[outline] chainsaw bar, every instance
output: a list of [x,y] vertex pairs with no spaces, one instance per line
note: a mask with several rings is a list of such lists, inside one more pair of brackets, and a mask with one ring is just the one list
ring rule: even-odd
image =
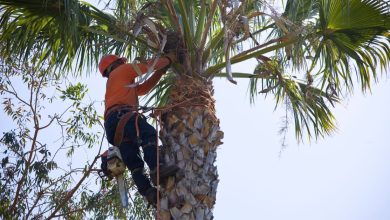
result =
[[128,197],[125,183],[123,175],[122,174],[117,176],[116,175],[116,179],[118,186],[119,192],[122,205],[123,208],[126,208],[128,205]]

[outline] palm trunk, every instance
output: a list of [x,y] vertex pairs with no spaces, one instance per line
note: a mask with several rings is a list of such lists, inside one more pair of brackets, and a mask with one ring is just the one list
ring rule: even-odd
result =
[[163,153],[165,162],[169,164],[175,164],[181,168],[182,178],[170,178],[161,190],[162,191],[160,216],[161,220],[209,220],[213,219],[212,209],[216,201],[216,194],[218,182],[218,177],[217,168],[214,164],[216,157],[216,150],[218,145],[222,144],[223,133],[220,129],[219,124],[219,120],[216,118],[212,87],[211,82],[207,82],[203,80],[186,77],[183,77],[177,80],[170,93],[170,102],[167,106],[175,106],[162,114],[162,126],[160,134],[164,146],[167,146]]

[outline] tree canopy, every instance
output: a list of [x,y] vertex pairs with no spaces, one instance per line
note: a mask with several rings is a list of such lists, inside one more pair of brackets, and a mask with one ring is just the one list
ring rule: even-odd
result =
[[[229,80],[234,83],[234,78],[240,77],[249,78],[252,97],[259,93],[274,95],[278,104],[287,102],[293,115],[297,137],[301,139],[305,129],[309,135],[317,137],[329,133],[335,128],[334,119],[329,105],[338,101],[342,93],[349,92],[357,83],[365,92],[377,78],[378,68],[387,69],[389,58],[389,1],[365,0],[309,0],[287,1],[283,12],[277,12],[270,1],[170,1],[109,1],[105,8],[98,8],[87,2],[73,0],[27,1],[2,0],[0,23],[2,27],[1,39],[4,43],[0,50],[3,57],[17,57],[25,63],[33,57],[40,63],[47,63],[53,68],[62,70],[62,75],[72,70],[80,73],[86,68],[94,68],[102,54],[115,53],[133,59],[137,57],[144,58],[160,55],[161,48],[168,31],[173,31],[182,42],[181,53],[183,64],[174,66],[174,73],[197,76],[206,79],[226,75]],[[253,73],[231,73],[231,64],[257,58],[258,66]],[[170,86],[160,84],[157,97],[163,97],[161,88],[166,88]],[[169,79],[162,82],[169,83]]]

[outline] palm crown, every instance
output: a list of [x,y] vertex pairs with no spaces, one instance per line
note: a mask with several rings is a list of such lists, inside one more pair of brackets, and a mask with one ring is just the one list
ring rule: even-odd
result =
[[[328,133],[334,129],[334,119],[327,104],[338,101],[338,95],[345,88],[350,91],[354,83],[354,73],[363,90],[370,88],[370,82],[376,78],[377,67],[386,68],[389,60],[388,32],[389,28],[389,7],[385,1],[367,0],[307,0],[287,1],[284,13],[279,15],[267,1],[211,1],[205,0],[193,1],[181,0],[177,1],[163,0],[158,2],[146,1],[129,1],[119,0],[103,9],[99,9],[88,3],[74,0],[25,1],[13,0],[1,0],[1,38],[2,42],[1,53],[3,57],[16,56],[25,62],[32,58],[39,64],[45,63],[54,68],[76,69],[80,71],[87,67],[94,67],[103,54],[112,53],[119,54],[130,58],[159,56],[168,32],[173,31],[181,43],[180,52],[182,63],[174,66],[174,72],[179,75],[189,75],[207,79],[225,75],[234,84],[237,77],[251,79],[250,90],[253,96],[259,92],[275,94],[277,103],[288,102],[293,112],[297,136],[301,137],[303,128],[316,136]],[[259,64],[253,73],[232,73],[230,65],[256,57]],[[158,88],[157,97],[165,97],[162,93],[167,91],[169,80],[163,80]],[[291,69],[284,68],[288,62],[293,64]],[[293,77],[292,72],[303,73]],[[225,68],[227,73],[220,73]]]

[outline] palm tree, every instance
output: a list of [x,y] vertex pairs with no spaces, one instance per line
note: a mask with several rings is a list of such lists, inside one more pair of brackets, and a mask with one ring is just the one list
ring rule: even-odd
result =
[[[285,105],[292,114],[297,138],[301,140],[304,135],[315,138],[329,134],[335,129],[335,119],[330,106],[339,101],[342,93],[349,93],[355,84],[360,85],[363,91],[370,89],[371,82],[377,80],[377,68],[388,68],[390,54],[389,41],[389,2],[373,0],[287,0],[284,13],[279,14],[269,2],[250,0],[245,1],[231,0],[178,0],[142,1],[118,0],[109,4],[102,10],[88,3],[75,0],[0,0],[1,10],[1,46],[0,53],[3,58],[15,56],[26,62],[32,57],[40,63],[44,63],[64,74],[72,70],[79,73],[86,68],[94,68],[102,54],[113,53],[141,60],[153,56],[160,56],[165,43],[172,46],[170,41],[176,37],[177,46],[170,49],[176,49],[180,61],[173,66],[170,73],[162,80],[150,96],[150,100],[158,100],[162,128],[160,134],[163,144],[168,147],[164,153],[165,162],[177,164],[183,170],[184,178],[171,178],[161,190],[162,194],[159,213],[161,219],[213,219],[212,210],[215,204],[218,181],[217,169],[215,165],[216,149],[222,143],[223,133],[220,129],[214,106],[212,78],[225,77],[234,84],[236,78],[249,78],[252,97],[260,93],[273,94],[277,105]],[[259,62],[253,73],[241,72],[232,72],[230,65],[254,58]]]

